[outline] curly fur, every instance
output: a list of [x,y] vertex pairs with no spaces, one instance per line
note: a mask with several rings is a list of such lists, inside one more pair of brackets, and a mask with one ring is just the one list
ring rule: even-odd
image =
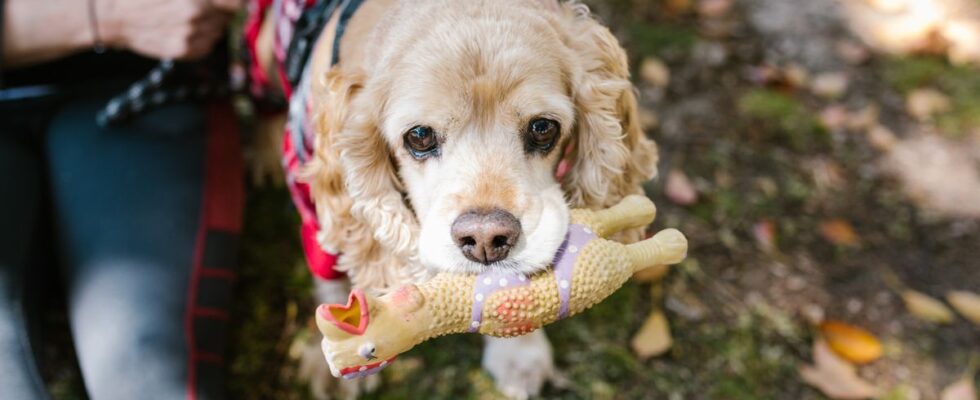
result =
[[[355,286],[381,291],[391,286],[425,278],[428,272],[420,265],[417,250],[421,223],[406,194],[410,191],[402,177],[398,159],[392,150],[396,145],[382,134],[390,77],[372,76],[383,72],[363,66],[342,64],[331,69],[317,85],[315,99],[317,135],[315,160],[309,164],[304,176],[310,185],[324,235],[319,238],[324,248],[341,252],[339,268],[347,272]],[[560,184],[571,207],[607,207],[629,194],[642,193],[642,183],[656,174],[657,150],[653,142],[645,137],[636,117],[637,102],[629,78],[629,69],[625,53],[611,33],[591,17],[586,7],[576,2],[563,3],[559,8],[547,6],[548,2],[512,2],[511,6],[525,7],[549,23],[565,59],[564,72],[575,114],[569,141],[574,144],[572,168]],[[642,229],[626,234],[625,240],[639,239]],[[372,35],[376,38],[386,29],[383,21]],[[504,18],[508,17],[487,12],[486,18]],[[511,73],[519,76],[524,71],[516,66]],[[529,31],[518,34],[530,36],[541,33]],[[446,2],[443,7],[456,7],[455,2]],[[396,14],[402,9],[396,6],[389,13]],[[468,3],[491,4],[487,0]]]

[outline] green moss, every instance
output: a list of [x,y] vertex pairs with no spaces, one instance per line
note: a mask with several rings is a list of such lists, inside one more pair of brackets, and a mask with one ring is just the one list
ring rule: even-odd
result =
[[885,61],[883,68],[883,75],[887,83],[894,88],[902,92],[906,92],[919,87],[932,84],[948,69],[946,62],[938,58],[930,57],[909,57],[907,58],[891,58]]
[[760,124],[763,138],[775,139],[786,144],[795,151],[806,151],[829,144],[829,139],[814,116],[794,97],[789,94],[770,89],[753,89],[740,96],[736,103],[738,111],[751,122]]
[[940,131],[950,136],[959,137],[973,129],[980,128],[980,71],[974,68],[952,65],[941,59],[930,57],[891,58],[883,64],[883,75],[890,86],[903,93],[922,87],[933,87],[949,96],[952,104],[952,110],[937,116],[935,122]]
[[654,24],[646,23],[634,23],[627,26],[627,45],[634,60],[638,60],[645,56],[655,56],[665,58],[669,58],[677,54],[686,54],[693,45],[697,39],[697,34],[687,25],[679,25],[663,23]]

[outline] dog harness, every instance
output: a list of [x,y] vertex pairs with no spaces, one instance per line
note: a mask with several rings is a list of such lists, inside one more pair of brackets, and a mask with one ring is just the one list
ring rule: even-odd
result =
[[[317,239],[320,229],[314,205],[311,199],[308,185],[298,179],[303,166],[312,158],[315,134],[310,119],[312,106],[309,59],[325,26],[336,13],[340,13],[332,49],[332,64],[339,61],[339,45],[347,24],[364,0],[251,0],[248,6],[248,16],[245,23],[245,51],[248,80],[247,89],[252,97],[259,100],[258,112],[265,115],[287,111],[288,116],[283,139],[283,165],[286,175],[286,180],[293,202],[301,217],[301,238],[308,267],[315,277],[328,280],[344,276],[335,269],[337,255],[323,250]],[[269,77],[258,62],[258,40],[265,18],[273,18],[273,53],[278,76]],[[284,98],[275,97],[270,79],[277,79]]]

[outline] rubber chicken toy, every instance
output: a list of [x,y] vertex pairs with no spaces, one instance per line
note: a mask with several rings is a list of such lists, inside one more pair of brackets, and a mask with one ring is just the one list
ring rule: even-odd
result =
[[643,241],[627,245],[603,238],[625,229],[646,226],[655,219],[656,207],[647,197],[629,196],[611,208],[599,211],[573,210],[567,236],[557,253],[551,267],[532,276],[526,276],[511,272],[491,270],[477,275],[441,273],[423,284],[403,286],[379,298],[368,297],[359,289],[353,290],[346,305],[334,304],[320,306],[316,312],[316,322],[323,335],[322,348],[333,375],[350,379],[376,373],[391,363],[396,356],[431,338],[450,334],[470,332],[499,337],[508,337],[522,335],[566,317],[577,314],[600,302],[617,290],[636,272],[652,266],[674,264],[684,260],[687,250],[687,240],[678,230],[666,229]]

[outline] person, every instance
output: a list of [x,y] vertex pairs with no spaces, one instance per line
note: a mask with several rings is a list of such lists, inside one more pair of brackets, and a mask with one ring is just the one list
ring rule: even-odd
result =
[[215,399],[223,397],[223,351],[242,211],[242,165],[235,121],[227,101],[175,101],[134,115],[119,124],[104,126],[97,122],[98,111],[164,59],[197,60],[212,52],[243,0],[0,0],[0,225],[0,398],[11,400],[48,398],[35,355],[44,344],[38,342],[38,300],[63,286],[71,334],[89,399]]

